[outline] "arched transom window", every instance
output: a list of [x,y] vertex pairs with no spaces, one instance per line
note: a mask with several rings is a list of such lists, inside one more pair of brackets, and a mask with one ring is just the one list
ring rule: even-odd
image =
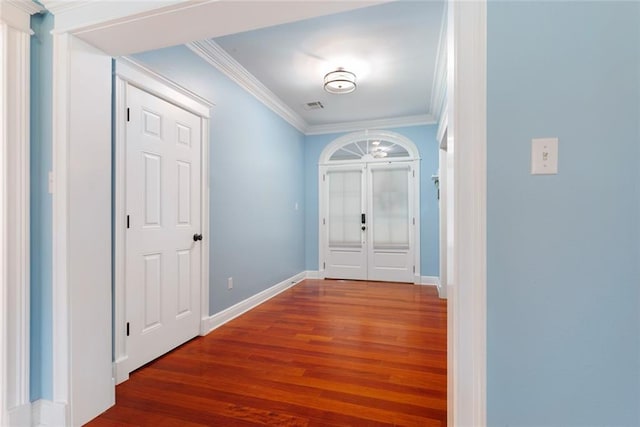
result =
[[419,159],[418,151],[414,143],[402,135],[389,131],[363,131],[351,133],[335,140],[324,149],[320,157],[320,164],[348,163],[359,162],[379,162],[399,160],[412,160]]

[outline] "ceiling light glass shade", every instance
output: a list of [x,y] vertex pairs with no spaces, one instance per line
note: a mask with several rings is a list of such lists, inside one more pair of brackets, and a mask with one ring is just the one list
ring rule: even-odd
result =
[[324,78],[324,88],[327,92],[335,94],[344,94],[352,92],[356,89],[356,77],[354,73],[339,68],[338,70],[326,74]]

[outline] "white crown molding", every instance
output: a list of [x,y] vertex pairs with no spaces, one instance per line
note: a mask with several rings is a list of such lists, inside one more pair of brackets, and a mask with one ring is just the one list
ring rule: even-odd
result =
[[307,127],[306,135],[317,135],[331,133],[351,132],[366,129],[388,129],[388,128],[436,124],[436,119],[431,115],[430,114],[419,115],[371,120],[357,121],[323,125],[311,125]]
[[31,34],[30,21],[31,15],[41,12],[42,8],[38,4],[34,3],[29,0],[0,0],[0,24],[5,24],[9,27],[25,33]]
[[434,79],[431,93],[430,108],[431,115],[439,121],[444,110],[445,100],[447,89],[447,13],[445,11],[441,25],[434,74]]
[[31,15],[44,11],[44,8],[38,4],[30,0],[6,0],[6,3],[10,4],[28,14]]
[[[436,116],[429,114],[349,122],[321,125],[310,125],[298,114],[286,104],[217,44],[209,39],[186,44],[186,46],[195,53],[228,77],[297,129],[307,135],[315,135],[333,133],[349,132],[373,128],[385,128],[437,124]],[[446,85],[446,73],[444,77]]]
[[265,86],[217,44],[210,40],[191,42],[186,45],[191,50],[216,68],[256,98],[298,130],[304,133],[308,125],[303,118],[290,108],[271,91]]
[[40,0],[46,9],[51,13],[55,15],[83,7],[90,4],[96,0]]

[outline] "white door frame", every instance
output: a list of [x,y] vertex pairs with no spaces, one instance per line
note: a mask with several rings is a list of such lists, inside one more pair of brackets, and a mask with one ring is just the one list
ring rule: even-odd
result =
[[126,246],[126,200],[125,196],[126,182],[126,125],[126,85],[130,84],[191,112],[202,119],[201,140],[201,232],[203,236],[201,251],[201,267],[200,288],[201,308],[200,335],[205,335],[208,331],[206,324],[209,314],[209,252],[210,246],[209,223],[209,132],[210,111],[214,105],[205,99],[181,87],[129,58],[122,57],[116,60],[114,125],[115,131],[115,148],[114,249],[114,353],[116,372],[116,384],[120,383],[128,379],[130,373],[127,367],[126,330],[126,282],[125,278]]
[[[454,197],[456,205],[456,231],[458,239],[454,253],[456,276],[449,278],[452,284],[449,290],[449,367],[450,376],[448,421],[450,425],[467,426],[484,426],[486,422],[486,157],[486,0],[477,0],[473,2],[448,1],[448,55],[450,59],[448,75],[449,119],[449,139],[456,144],[455,156],[456,164]],[[67,388],[71,355],[64,351],[64,346],[69,337],[66,296],[68,289],[66,266],[67,259],[66,208],[66,129],[71,118],[64,91],[81,83],[69,80],[68,62],[70,53],[62,46],[54,47],[54,135],[54,169],[58,170],[56,185],[57,196],[54,202],[54,282],[58,288],[54,297],[54,328],[61,352],[54,354],[54,399],[66,402],[69,396]],[[109,15],[105,15],[105,4],[99,1],[68,5],[64,2],[42,0],[56,16],[56,34],[53,38],[64,42],[65,35],[82,33],[89,36],[106,28],[117,30],[121,26],[140,24],[146,40],[154,40],[152,32],[166,32],[166,26],[153,27],[148,24],[164,5],[159,3],[154,10],[131,10],[136,5],[152,8],[149,2],[108,2]],[[176,10],[162,10],[162,18],[165,19]],[[234,16],[239,26],[243,24],[242,17]]]
[[30,16],[42,10],[38,5],[30,1],[0,2],[0,312],[0,425],[29,425],[31,421],[31,410],[29,390],[30,372],[30,165]]
[[486,426],[486,207],[487,83],[487,0],[479,0],[474,2],[452,1],[448,2],[448,99],[447,154],[453,157],[453,173],[447,176],[450,206],[453,210],[453,234],[452,271],[448,278],[448,370],[449,376],[448,399],[449,426]]

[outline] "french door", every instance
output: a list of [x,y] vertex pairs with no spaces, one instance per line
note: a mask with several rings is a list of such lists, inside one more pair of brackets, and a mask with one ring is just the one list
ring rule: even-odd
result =
[[398,162],[367,163],[333,166],[321,166],[320,171],[320,182],[321,200],[320,207],[321,269],[327,278],[405,282],[414,282],[416,277],[415,248],[417,240],[415,218],[417,180],[415,176],[416,162]]

